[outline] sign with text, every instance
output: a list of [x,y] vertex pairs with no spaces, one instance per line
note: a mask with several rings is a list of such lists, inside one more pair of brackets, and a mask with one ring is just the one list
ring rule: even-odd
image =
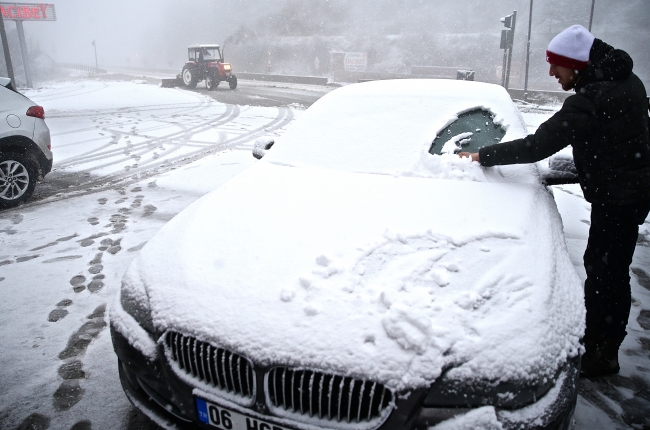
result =
[[344,67],[345,71],[358,72],[365,72],[367,67],[367,52],[346,52],[344,59]]
[[56,19],[54,4],[36,3],[38,4],[12,3],[0,3],[0,12],[2,15],[4,20],[25,21],[55,21]]

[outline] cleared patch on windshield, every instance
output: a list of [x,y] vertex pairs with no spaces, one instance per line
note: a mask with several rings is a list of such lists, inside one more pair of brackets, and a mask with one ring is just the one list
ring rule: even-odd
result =
[[502,127],[494,122],[494,115],[483,109],[475,109],[458,115],[458,119],[441,131],[434,140],[430,148],[429,153],[439,155],[443,153],[476,152],[482,147],[491,145],[500,142],[506,132]]

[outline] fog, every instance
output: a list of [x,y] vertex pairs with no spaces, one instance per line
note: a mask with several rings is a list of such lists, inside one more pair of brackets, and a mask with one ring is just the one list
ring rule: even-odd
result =
[[[165,68],[180,72],[186,58],[188,45],[199,43],[226,43],[226,60],[232,63],[234,71],[331,76],[331,52],[366,52],[368,60],[366,72],[403,75],[411,73],[412,66],[438,66],[476,70],[476,80],[499,83],[503,52],[499,47],[502,25],[499,19],[517,9],[518,15],[512,64],[511,87],[523,88],[526,37],[528,30],[529,0],[358,0],[197,0],[181,2],[168,0],[102,1],[59,0],[55,3],[57,22],[24,22],[30,58],[34,65],[35,80],[46,80],[56,63],[75,63],[95,66],[95,53],[92,41],[96,41],[98,67]],[[643,0],[610,1],[596,0],[592,30],[595,36],[616,47],[628,51],[635,62],[635,71],[648,86],[650,82],[650,53],[646,46],[650,38],[650,2]],[[592,0],[539,0],[533,4],[529,88],[557,89],[555,81],[547,76],[544,52],[550,39],[561,30],[573,24],[588,26]],[[22,80],[22,69],[14,22],[5,21],[12,48],[12,55],[17,78]],[[5,65],[0,61],[0,73]]]

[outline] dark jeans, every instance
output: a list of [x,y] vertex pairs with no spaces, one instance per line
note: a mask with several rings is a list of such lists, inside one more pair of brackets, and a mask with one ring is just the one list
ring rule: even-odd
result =
[[638,226],[642,224],[650,211],[650,201],[630,205],[620,206],[601,204],[592,204],[591,219],[588,242],[584,257],[584,263],[587,275],[585,286],[586,323],[585,344],[588,351],[591,344],[599,345],[603,340],[619,346],[625,338],[631,303],[631,295],[629,269],[638,237]]

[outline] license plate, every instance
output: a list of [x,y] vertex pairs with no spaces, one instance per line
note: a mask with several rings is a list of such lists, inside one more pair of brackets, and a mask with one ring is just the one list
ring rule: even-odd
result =
[[290,430],[290,429],[273,424],[235,412],[218,405],[213,404],[200,398],[195,398],[198,412],[199,420],[204,423],[222,430]]

